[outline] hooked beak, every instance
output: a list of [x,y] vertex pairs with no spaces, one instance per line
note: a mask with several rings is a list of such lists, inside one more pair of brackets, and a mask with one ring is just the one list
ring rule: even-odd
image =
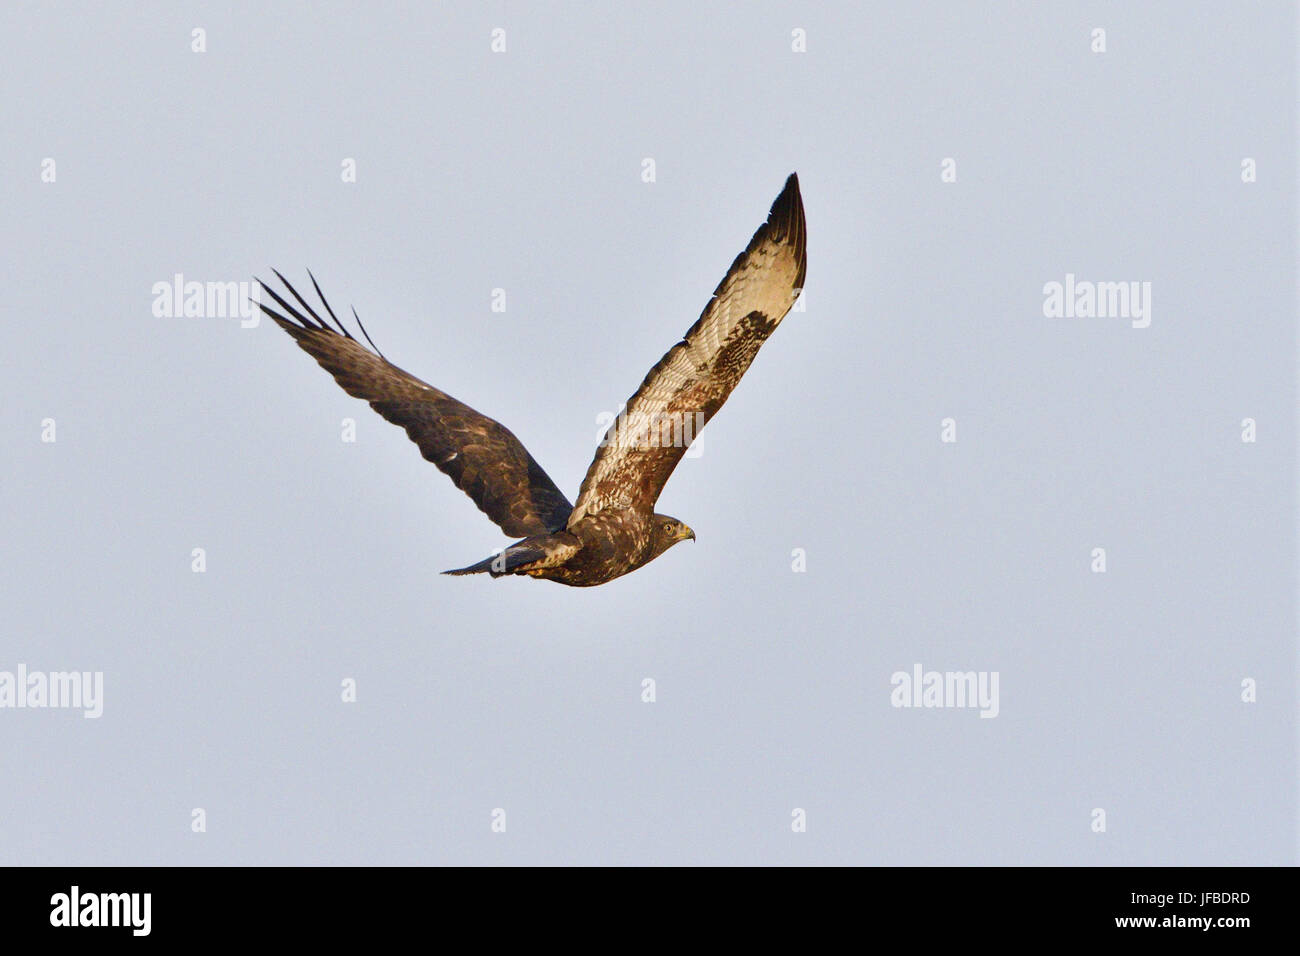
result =
[[697,540],[693,530],[683,525],[681,530],[679,533],[679,540],[684,540],[688,539],[692,541]]

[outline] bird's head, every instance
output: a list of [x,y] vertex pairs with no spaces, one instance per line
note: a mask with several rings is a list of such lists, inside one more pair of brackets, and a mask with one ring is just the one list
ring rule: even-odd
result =
[[676,544],[684,540],[695,540],[695,534],[692,529],[683,522],[670,516],[659,514],[654,514],[652,532],[652,554],[657,556]]

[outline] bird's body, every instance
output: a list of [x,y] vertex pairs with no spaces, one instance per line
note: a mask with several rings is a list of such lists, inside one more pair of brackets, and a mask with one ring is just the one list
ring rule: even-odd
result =
[[447,574],[527,575],[577,587],[600,585],[641,567],[680,541],[696,537],[683,522],[652,510],[659,493],[700,428],[717,412],[800,293],[806,270],[804,213],[796,176],[791,175],[763,224],[721,282],[697,322],[651,371],[604,437],[572,506],[508,428],[400,369],[350,336],[311,280],[337,332],[277,273],[302,312],[267,286],[262,287],[288,315],[282,315],[263,304],[261,308],[352,395],[367,400],[382,417],[404,428],[426,458],[450,477],[504,532],[521,539],[493,556]]
[[586,516],[561,531],[528,537],[475,565],[447,572],[454,575],[487,572],[491,574],[523,574],[577,587],[588,587],[605,583],[641,567],[681,540],[694,539],[693,531],[674,518],[624,509]]

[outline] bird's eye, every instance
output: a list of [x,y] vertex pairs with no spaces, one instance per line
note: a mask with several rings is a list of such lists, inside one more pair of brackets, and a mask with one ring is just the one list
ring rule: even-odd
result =
[[665,523],[663,526],[663,531],[666,533],[672,533],[673,527],[671,523]]

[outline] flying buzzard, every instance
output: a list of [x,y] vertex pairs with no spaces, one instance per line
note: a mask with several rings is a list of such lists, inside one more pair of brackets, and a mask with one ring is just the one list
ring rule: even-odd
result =
[[446,574],[530,575],[572,586],[597,586],[639,568],[695,533],[680,520],[654,512],[655,501],[695,435],[726,401],[766,339],[780,323],[803,288],[806,269],[804,212],[796,174],[791,175],[746,249],[735,260],[697,321],[651,370],[601,442],[573,506],[509,429],[387,361],[352,313],[371,350],[360,343],[336,317],[310,273],[312,284],[334,327],[322,318],[278,271],[274,272],[302,311],[263,283],[262,287],[287,316],[263,304],[261,308],[353,396],[365,400],[385,419],[404,428],[424,456],[452,479],[508,536],[522,538],[496,555]]

